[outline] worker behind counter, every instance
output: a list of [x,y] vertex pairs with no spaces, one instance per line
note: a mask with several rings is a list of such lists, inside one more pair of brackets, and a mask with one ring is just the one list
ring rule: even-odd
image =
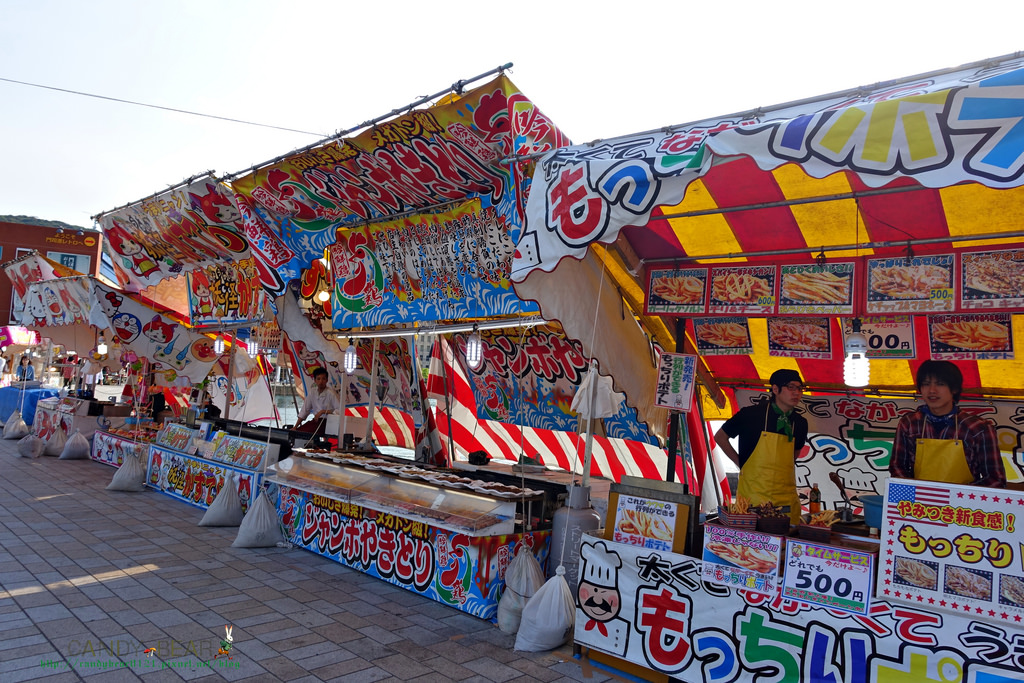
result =
[[916,385],[923,404],[917,410],[902,417],[897,426],[889,472],[895,477],[992,487],[1006,487],[1006,478],[995,429],[992,423],[980,417],[961,412],[958,405],[963,385],[963,374],[953,362],[929,360],[921,363],[916,376]]
[[[333,389],[328,387],[328,374],[325,368],[319,367],[312,371],[314,386],[308,393],[303,406],[297,417],[300,424],[296,427],[298,431],[323,434],[324,420],[328,415],[337,413],[340,403],[339,394]],[[308,417],[312,417],[308,422],[304,422]]]
[[[801,509],[796,487],[795,462],[807,439],[808,423],[795,409],[802,399],[803,385],[799,372],[782,368],[770,375],[770,400],[743,408],[723,424],[715,436],[715,441],[726,455],[740,467],[738,494],[755,506],[770,502],[776,507],[789,506],[791,522],[799,523]],[[729,438],[738,437],[738,449],[733,448]]]

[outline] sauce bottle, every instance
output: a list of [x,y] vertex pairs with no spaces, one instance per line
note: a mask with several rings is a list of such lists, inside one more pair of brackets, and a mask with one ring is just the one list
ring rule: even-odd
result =
[[812,513],[817,513],[821,511],[821,494],[817,483],[814,483],[809,493],[809,511]]

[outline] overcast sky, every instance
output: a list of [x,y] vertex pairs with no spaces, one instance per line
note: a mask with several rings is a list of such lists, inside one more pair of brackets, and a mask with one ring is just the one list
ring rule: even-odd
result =
[[207,169],[223,174],[239,171],[380,115],[507,62],[515,63],[509,77],[577,143],[742,111],[953,66],[1024,50],[1024,2],[1013,0],[954,4],[899,0],[860,2],[643,2],[563,2],[558,0],[478,3],[180,0],[0,0],[0,78],[309,131],[317,135],[280,131],[118,103],[0,81],[0,214],[22,214],[88,226],[92,215],[132,202]]

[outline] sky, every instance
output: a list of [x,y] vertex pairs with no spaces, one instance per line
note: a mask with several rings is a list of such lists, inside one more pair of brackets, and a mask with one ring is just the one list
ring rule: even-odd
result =
[[730,114],[950,67],[1024,50],[1021,0],[979,0],[961,5],[903,0],[848,2],[645,2],[567,2],[558,0],[466,3],[227,0],[0,0],[0,78],[306,131],[289,132],[142,107],[0,81],[0,215],[26,215],[90,227],[94,215],[121,207],[209,170],[221,175],[242,171],[512,61],[511,80],[575,142],[586,142]]

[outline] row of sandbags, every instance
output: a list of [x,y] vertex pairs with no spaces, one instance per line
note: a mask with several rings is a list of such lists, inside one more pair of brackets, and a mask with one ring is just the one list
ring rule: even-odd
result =
[[532,551],[524,545],[520,548],[507,568],[505,574],[505,588],[498,605],[497,620],[499,628],[505,633],[516,634],[515,650],[539,652],[557,648],[567,641],[574,627],[575,611],[575,600],[564,576],[565,570],[559,565],[554,576],[546,582],[540,565]]
[[77,430],[71,437],[67,437],[62,429],[58,428],[50,438],[44,441],[37,435],[30,433],[30,429],[23,419],[19,410],[15,410],[10,416],[4,426],[3,433],[3,439],[20,439],[18,446],[19,454],[24,457],[35,458],[43,455],[57,456],[63,459],[84,459],[90,457],[90,441]]

